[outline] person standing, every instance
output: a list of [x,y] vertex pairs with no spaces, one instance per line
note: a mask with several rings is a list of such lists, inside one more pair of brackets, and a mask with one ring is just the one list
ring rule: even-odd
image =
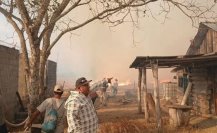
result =
[[0,95],[0,133],[8,133],[7,128],[5,122],[5,105],[4,100],[1,94]]
[[117,95],[118,87],[118,79],[115,79],[115,82],[113,83],[114,91],[113,89],[114,92],[113,93],[115,97]]
[[103,106],[107,106],[107,99],[108,97],[106,92],[108,87],[108,80],[107,82],[106,78],[103,79],[101,85],[102,83],[100,90],[101,96],[100,97],[100,101]]
[[40,114],[44,112],[45,112],[45,116],[44,120],[45,122],[48,118],[49,120],[49,112],[53,107],[57,112],[57,122],[56,127],[54,133],[64,133],[64,126],[65,118],[65,113],[64,104],[65,102],[61,97],[63,93],[63,86],[59,85],[56,85],[54,88],[54,96],[50,98],[48,98],[40,104],[37,108],[37,109],[32,115],[29,121],[27,121],[26,126],[31,127],[32,123],[37,117]]
[[98,95],[96,91],[90,91],[89,95],[88,95],[91,99],[93,103],[93,105],[98,97]]
[[75,86],[75,91],[71,91],[71,93],[68,99],[66,100],[65,107],[67,111],[68,132],[69,133],[97,133],[98,125],[98,118],[96,112],[96,111],[90,97],[88,96],[90,91],[89,81],[90,83],[92,80],[87,81],[85,77],[80,77],[82,78],[77,79]]

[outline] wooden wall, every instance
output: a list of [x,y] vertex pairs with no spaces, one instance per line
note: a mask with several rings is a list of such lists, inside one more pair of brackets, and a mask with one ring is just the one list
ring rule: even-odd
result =
[[204,40],[203,40],[202,44],[199,48],[197,54],[205,54],[215,52],[217,52],[217,32],[211,29],[209,29]]

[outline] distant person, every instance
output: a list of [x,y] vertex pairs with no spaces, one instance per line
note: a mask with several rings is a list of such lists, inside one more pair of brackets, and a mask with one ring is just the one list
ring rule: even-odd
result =
[[56,127],[54,133],[64,133],[64,126],[65,118],[65,113],[64,104],[65,102],[61,97],[63,93],[63,86],[59,85],[56,85],[54,88],[54,96],[50,98],[48,98],[40,104],[37,108],[37,109],[32,115],[30,119],[26,124],[26,126],[31,127],[32,123],[37,117],[40,114],[44,112],[45,112],[45,116],[44,121],[48,120],[49,114],[48,114],[51,109],[54,108],[57,112],[57,122]]
[[108,82],[105,77],[104,80],[103,78],[101,85],[102,83],[100,90],[101,95],[100,99],[101,103],[103,106],[107,106],[107,102],[108,96],[106,92],[108,87],[108,83],[111,83],[111,79],[113,78],[108,78]]
[[98,97],[98,95],[96,91],[90,91],[89,96],[91,99],[93,103],[93,105]]
[[6,111],[5,110],[5,105],[4,100],[1,94],[0,95],[0,133],[8,133],[7,128],[5,122],[5,115]]
[[118,79],[115,79],[114,83],[112,83],[111,88],[112,96],[116,96],[117,95],[118,87]]
[[89,82],[93,81],[91,80],[86,80],[86,78],[82,77],[78,79],[77,80],[75,86],[75,91],[71,91],[71,94],[67,100],[65,104],[65,107],[67,111],[68,132],[69,133],[97,133],[98,125],[98,118],[96,112],[96,111],[90,98],[91,97],[88,97],[90,90]]

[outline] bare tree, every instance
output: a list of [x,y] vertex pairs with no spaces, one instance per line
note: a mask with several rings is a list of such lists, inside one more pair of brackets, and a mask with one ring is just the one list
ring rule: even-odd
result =
[[[127,19],[131,18],[131,22],[135,23],[135,18],[141,16],[138,14],[151,14],[152,12],[149,7],[152,4],[158,4],[162,9],[160,13],[167,15],[172,7],[177,8],[187,16],[194,22],[199,18],[205,19],[213,17],[213,9],[215,5],[214,1],[210,2],[210,0],[0,0],[0,12],[13,27],[19,38],[22,53],[23,53],[25,61],[26,74],[28,78],[29,87],[28,92],[31,107],[35,108],[38,104],[39,98],[38,96],[43,92],[45,64],[50,54],[51,50],[64,35],[83,27],[96,20],[100,20],[107,23],[111,24],[112,27],[122,23]],[[87,18],[81,17],[75,18],[80,12],[86,12],[91,15]],[[27,48],[30,52],[30,54],[27,53]]]

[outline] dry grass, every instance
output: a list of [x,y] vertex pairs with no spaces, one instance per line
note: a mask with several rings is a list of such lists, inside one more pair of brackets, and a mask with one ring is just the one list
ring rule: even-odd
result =
[[141,133],[145,131],[146,133],[148,130],[148,129],[145,123],[144,123],[137,121],[121,120],[119,121],[121,122],[116,122],[112,123],[110,122],[101,124],[100,126],[100,130],[99,133]]
[[208,128],[204,128],[200,125],[197,126],[193,125],[189,125],[185,127],[175,128],[170,127],[167,118],[164,118],[163,121],[163,127],[159,132],[157,128],[156,129],[156,124],[153,119],[149,122],[147,123],[143,120],[145,119],[131,120],[126,120],[128,119],[121,120],[114,122],[109,122],[100,124],[100,128],[99,133],[160,133],[158,132],[163,133],[216,133],[217,131],[217,126],[210,127]]
[[[147,123],[141,120],[131,120],[133,121],[125,120],[120,120],[120,122],[106,123],[100,125],[100,129],[99,133],[158,133],[158,130],[156,127],[156,123],[151,122]],[[164,126],[159,132],[164,133],[173,133],[179,131],[184,131],[183,133],[187,133],[182,129],[181,130],[173,129],[168,128],[170,127]]]

